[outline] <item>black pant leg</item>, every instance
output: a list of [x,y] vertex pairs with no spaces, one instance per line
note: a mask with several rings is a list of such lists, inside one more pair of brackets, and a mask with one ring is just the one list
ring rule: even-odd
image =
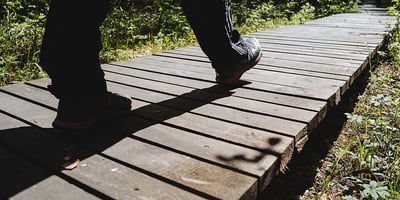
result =
[[209,58],[214,68],[222,68],[239,59],[240,59],[248,53],[238,45],[242,40],[242,38],[238,31],[233,28],[230,6],[230,0],[180,0],[185,14],[195,34],[201,48]]
[[101,49],[101,36],[99,28],[105,18],[109,8],[109,4],[108,0],[85,1],[73,0],[52,0],[47,19],[40,57],[40,64],[49,75],[52,80],[52,91],[58,98],[75,98],[104,95],[106,88],[103,71],[101,70],[99,60],[99,52]]

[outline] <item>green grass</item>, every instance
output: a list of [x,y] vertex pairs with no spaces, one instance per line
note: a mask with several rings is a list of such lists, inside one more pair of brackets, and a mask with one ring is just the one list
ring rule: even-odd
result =
[[348,120],[340,137],[335,146],[331,151],[335,158],[331,165],[326,169],[322,169],[325,175],[317,177],[316,184],[321,183],[320,185],[313,185],[314,195],[321,197],[330,197],[329,199],[345,198],[346,199],[396,199],[400,198],[400,94],[400,69],[399,65],[390,65],[382,64],[375,70],[371,72],[371,76],[365,93],[359,97],[357,105],[352,113],[346,113]]
[[399,66],[387,65],[381,65],[376,70],[372,71],[370,81],[364,94],[360,96],[356,107],[353,113],[347,113],[348,121],[345,126],[344,130],[344,134],[341,139],[341,143],[333,149],[335,159],[334,164],[327,169],[324,184],[321,188],[320,194],[325,194],[331,191],[337,191],[339,185],[342,189],[342,196],[350,199],[354,198],[377,199],[393,199],[400,198],[400,164],[400,75]]
[[[110,0],[115,5],[101,28],[104,48],[99,55],[102,63],[127,59],[142,55],[147,55],[159,51],[185,46],[197,42],[184,16],[177,0],[128,1]],[[40,52],[41,40],[44,32],[45,16],[48,10],[49,0],[5,0],[0,3],[0,86],[18,82],[40,78],[46,76],[38,64],[38,56]],[[356,0],[342,0],[301,0],[297,1],[232,0],[233,14],[236,27],[244,34],[274,28],[280,25],[303,23],[308,20],[335,13],[347,11],[355,7]],[[134,5],[133,2],[141,2],[142,4]]]
[[38,56],[40,48],[41,38],[43,34],[44,16],[42,13],[34,16],[28,16],[20,17],[11,7],[4,16],[0,24],[0,86],[11,83],[23,80],[30,80],[45,76],[45,73],[43,72],[38,64]]

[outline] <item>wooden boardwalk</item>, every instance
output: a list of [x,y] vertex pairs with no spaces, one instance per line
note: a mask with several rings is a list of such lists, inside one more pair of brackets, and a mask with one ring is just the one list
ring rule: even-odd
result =
[[[62,134],[50,126],[56,114],[57,100],[45,89],[50,79],[42,79],[0,88],[0,199],[216,199],[255,199],[277,173],[285,168],[293,153],[300,150],[312,132],[325,117],[330,108],[340,101],[341,97],[369,63],[394,27],[394,22],[380,9],[364,10],[359,12],[339,14],[308,22],[302,25],[288,26],[249,35],[257,37],[262,44],[263,58],[258,65],[243,76],[243,86],[228,91],[221,89],[214,81],[215,75],[208,60],[197,45],[124,61],[101,65],[105,71],[108,86],[111,91],[126,93],[133,97],[133,109],[130,115],[111,124],[82,135]],[[64,163],[80,159],[77,167],[66,171]]]

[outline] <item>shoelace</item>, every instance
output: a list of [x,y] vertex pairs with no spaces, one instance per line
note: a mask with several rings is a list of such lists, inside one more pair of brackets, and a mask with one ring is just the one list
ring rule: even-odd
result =
[[248,40],[244,40],[241,44],[242,44],[243,48],[246,49],[247,53],[247,60],[250,61],[254,55],[251,54],[253,54],[252,49],[252,48],[256,48],[252,46],[254,45],[250,44],[251,43],[253,42],[248,42]]

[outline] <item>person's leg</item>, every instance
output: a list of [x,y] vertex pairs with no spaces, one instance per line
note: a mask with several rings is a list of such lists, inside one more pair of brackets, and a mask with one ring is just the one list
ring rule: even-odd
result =
[[217,73],[217,82],[224,84],[234,84],[240,77],[243,73],[258,63],[261,57],[261,48],[259,42],[254,38],[244,40],[238,31],[233,28],[230,4],[230,0],[205,0],[201,1],[195,0],[180,0],[185,14],[195,34],[201,48],[209,58],[213,66]]
[[106,91],[106,86],[104,78],[104,74],[100,67],[98,54],[101,48],[101,40],[99,27],[105,18],[108,8],[108,0],[97,0],[96,3],[89,3],[90,1],[66,0],[52,0],[47,19],[40,57],[40,64],[49,75],[52,81],[51,89],[54,95],[61,99],[76,99],[77,97],[94,96],[98,96],[103,95]]
[[224,63],[225,58],[236,58],[236,60],[247,53],[240,48],[237,48],[236,44],[241,40],[241,36],[232,26],[231,14],[230,10],[229,1],[217,0],[205,0],[201,1],[191,0],[180,0],[185,14],[191,26],[202,49],[213,63],[217,64],[218,62]]
[[108,0],[98,0],[94,3],[89,1],[67,0],[52,0],[47,19],[40,57],[40,64],[49,75],[52,82],[49,89],[59,100],[57,116],[53,123],[53,126],[59,128],[81,130],[92,126],[101,117],[114,116],[116,112],[125,111],[130,111],[130,97],[123,97],[107,92],[106,84],[99,60],[99,52],[101,49],[101,34],[99,28],[106,16],[108,10],[109,4]]

